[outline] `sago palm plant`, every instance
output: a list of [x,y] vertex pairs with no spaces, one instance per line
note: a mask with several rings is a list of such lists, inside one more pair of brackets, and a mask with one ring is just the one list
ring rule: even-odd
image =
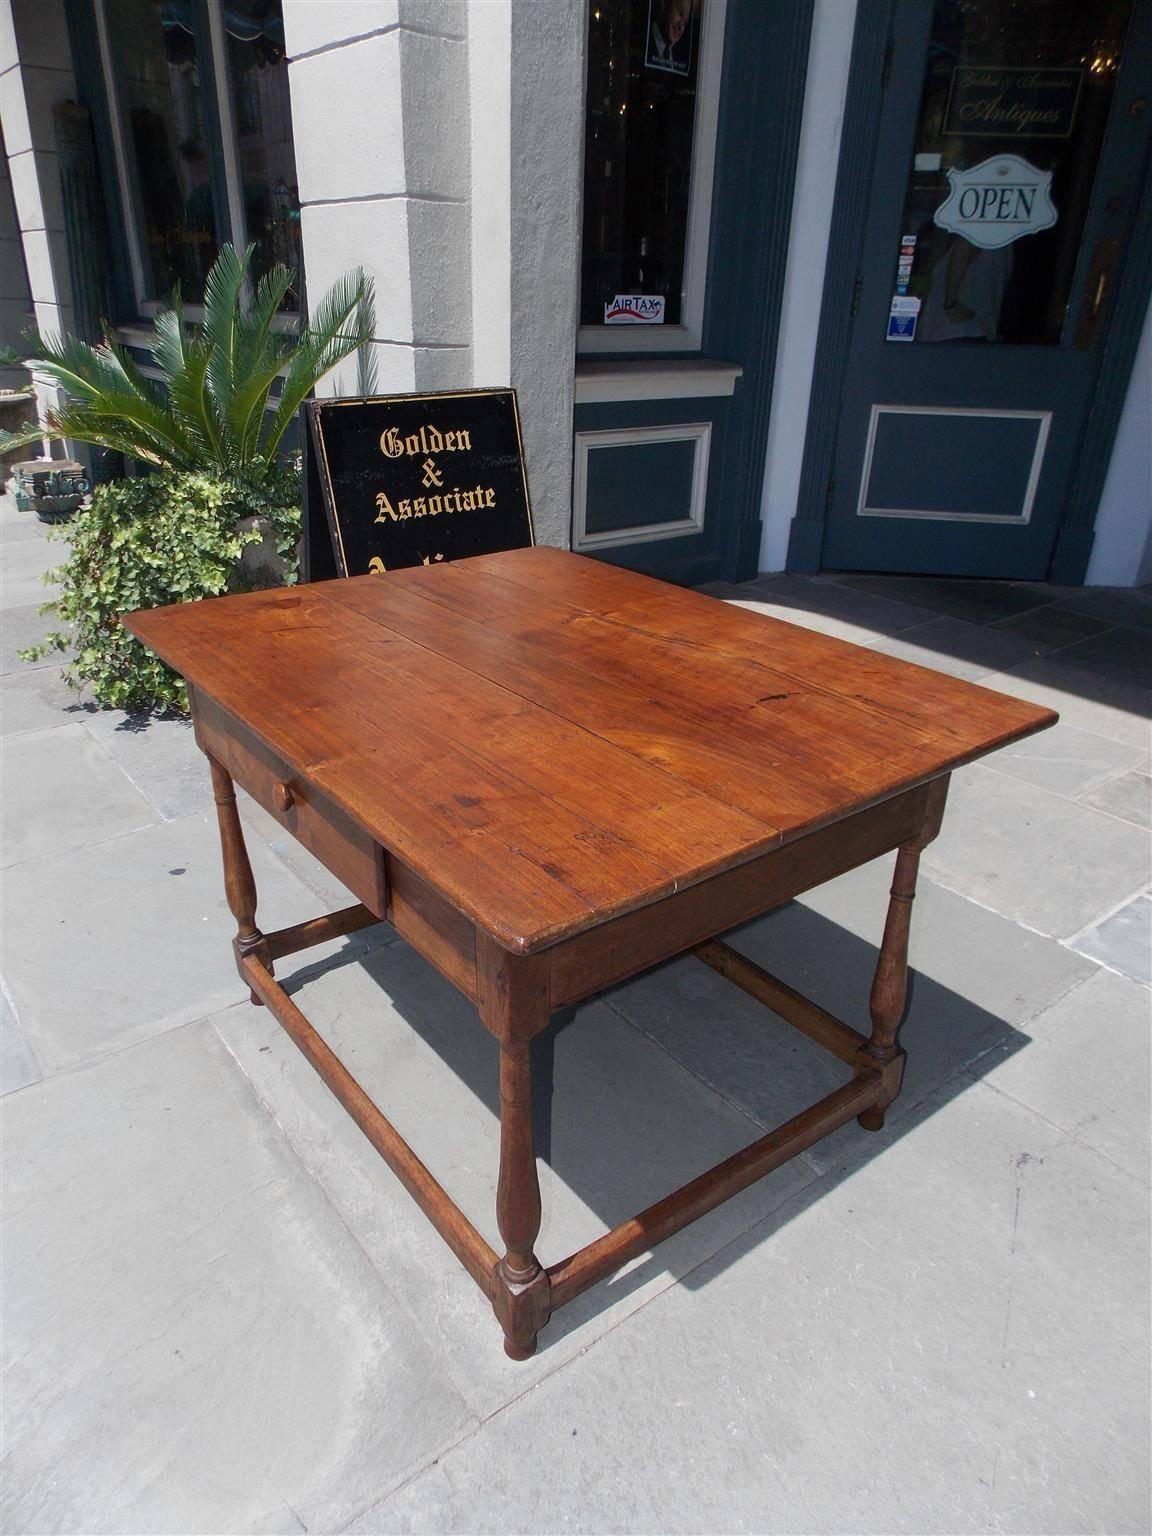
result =
[[[63,403],[46,413],[44,422],[0,435],[0,451],[28,446],[46,438],[70,438],[102,447],[162,469],[207,472],[257,484],[276,463],[281,442],[301,403],[325,374],[367,342],[372,334],[372,284],[360,270],[344,276],[317,305],[307,323],[294,322],[286,329],[274,323],[294,276],[287,267],[276,265],[250,289],[247,277],[254,247],[241,254],[225,244],[206,277],[202,322],[187,323],[178,289],[155,317],[151,353],[162,380],[146,377],[125,349],[109,337],[95,346],[72,336],[30,338],[29,366],[50,377],[62,388]],[[278,397],[270,398],[278,378],[281,382]]]

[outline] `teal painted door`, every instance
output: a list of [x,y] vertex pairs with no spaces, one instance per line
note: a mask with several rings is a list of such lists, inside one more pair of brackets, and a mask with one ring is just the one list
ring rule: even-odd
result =
[[1148,237],[1131,226],[1148,160],[1152,55],[1152,0],[898,0],[892,32],[822,555],[824,568],[1042,579],[1047,575],[1099,369],[1110,307],[1130,239]]

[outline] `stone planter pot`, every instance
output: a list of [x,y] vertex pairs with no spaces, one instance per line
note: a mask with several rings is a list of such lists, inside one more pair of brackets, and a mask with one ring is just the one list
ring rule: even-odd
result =
[[283,558],[277,552],[275,535],[270,520],[262,516],[249,516],[238,520],[236,526],[242,533],[254,530],[261,532],[261,541],[246,546],[241,554],[235,585],[238,590],[265,589],[282,585],[285,577],[285,566]]
[[[36,402],[34,393],[29,390],[9,393],[0,392],[0,430],[14,432],[36,418]],[[0,454],[0,471],[6,471],[27,453],[27,446]],[[0,481],[7,478],[6,474],[0,473]]]
[[18,507],[23,511],[34,511],[40,520],[47,523],[57,522],[72,517],[90,488],[85,468],[76,460],[20,460],[13,465],[13,476],[10,486]]

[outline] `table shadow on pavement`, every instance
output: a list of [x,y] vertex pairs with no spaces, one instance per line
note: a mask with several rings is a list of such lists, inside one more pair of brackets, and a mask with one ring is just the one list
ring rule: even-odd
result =
[[[637,1024],[627,985],[558,1015],[534,1044],[537,1156],[609,1230],[849,1080],[848,1068],[689,956],[656,968],[643,979],[666,1000],[661,1016]],[[936,1095],[932,1112],[966,1090],[985,1062],[1000,1062],[1030,1042],[1027,1033],[913,969],[902,1041],[909,1053],[904,1089],[879,1136],[852,1122],[812,1149],[776,1205],[750,1209],[745,1220],[693,1254],[674,1282],[701,1286],[900,1137],[919,1131],[927,1098]],[[371,945],[372,928],[331,958],[284,973],[283,983],[339,1054],[347,1017],[338,1012],[335,1031],[310,1006],[327,979],[357,965],[403,1022],[493,1119],[488,1174],[494,1189],[497,1168],[498,1048],[465,998],[401,941]],[[876,958],[875,946],[796,902],[729,935],[737,945],[863,1033],[869,1029],[867,1004]],[[438,1161],[435,1089],[429,1115],[416,1114],[389,1067],[389,1044],[382,1036],[347,1065],[468,1215],[499,1251],[492,1213],[464,1199],[451,1162]],[[678,1095],[668,1114],[644,1099],[646,1083],[633,1083],[627,1096],[637,1108],[597,1120],[598,1102],[621,1095],[610,1068],[626,1039],[618,1036],[608,1060],[600,1059],[600,1085],[578,1082],[581,1059],[593,1045],[593,1031],[624,1028],[651,1052],[653,1074],[670,1072],[694,1104]],[[541,1350],[649,1281],[662,1256],[660,1246],[560,1310],[540,1337]],[[676,995],[674,971],[698,967],[718,988],[717,1009],[710,1015]],[[727,1143],[697,1164],[684,1166],[685,1146],[707,1139],[717,1115],[728,1117]],[[804,971],[814,954],[822,958],[820,983]],[[546,1265],[564,1257],[540,1242],[538,1252]],[[789,1163],[764,1181],[789,1180]],[[748,1123],[733,1140],[738,1115]]]

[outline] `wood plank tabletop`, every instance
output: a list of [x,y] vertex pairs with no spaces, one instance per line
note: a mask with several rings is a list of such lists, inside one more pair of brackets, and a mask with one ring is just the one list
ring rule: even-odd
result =
[[510,950],[530,952],[651,902],[1056,722],[1052,712],[930,670],[567,552],[536,546],[442,565],[183,604],[125,616],[129,629],[231,714]]

